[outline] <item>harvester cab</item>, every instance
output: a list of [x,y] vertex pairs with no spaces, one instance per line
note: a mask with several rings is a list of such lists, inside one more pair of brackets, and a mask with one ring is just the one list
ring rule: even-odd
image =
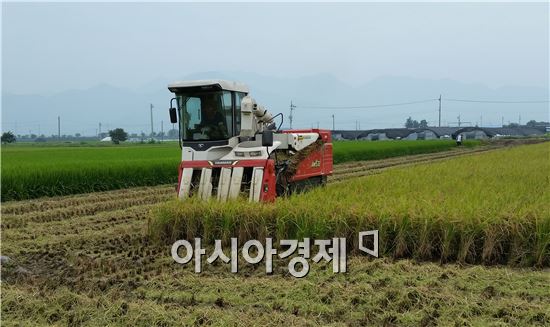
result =
[[[178,123],[180,145],[182,153],[177,190],[179,199],[184,200],[194,195],[206,200],[215,197],[221,201],[237,198],[244,195],[251,201],[274,201],[276,197],[286,195],[304,190],[316,185],[323,185],[333,169],[331,135],[330,131],[317,129],[303,130],[279,130],[282,123],[282,114],[272,115],[251,97],[247,86],[240,83],[221,80],[178,81],[169,85],[168,89],[175,94],[169,110],[171,123]],[[278,129],[275,122],[279,116],[280,122]]]

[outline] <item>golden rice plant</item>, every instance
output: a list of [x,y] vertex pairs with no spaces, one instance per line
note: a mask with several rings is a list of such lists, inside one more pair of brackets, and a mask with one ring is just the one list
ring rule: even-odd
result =
[[471,263],[550,266],[550,142],[540,144],[524,146],[406,168],[393,169],[377,175],[359,178],[329,185],[298,196],[277,200],[275,204],[248,203],[244,201],[221,203],[214,201],[204,202],[194,199],[184,202],[174,200],[156,207],[149,221],[149,236],[155,240],[168,243],[181,238],[202,237],[207,243],[220,238],[227,244],[231,237],[239,237],[240,241],[256,238],[273,237],[277,239],[346,237],[351,248],[357,249],[357,236],[360,231],[378,229],[380,234],[380,251],[382,255],[396,257],[411,257],[423,260],[457,261]]

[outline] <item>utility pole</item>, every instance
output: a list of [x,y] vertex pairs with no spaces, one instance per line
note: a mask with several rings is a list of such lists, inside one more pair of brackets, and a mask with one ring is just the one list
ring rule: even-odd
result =
[[439,119],[438,126],[441,127],[441,104],[442,98],[440,93],[440,96],[438,100],[439,100],[439,111],[438,109],[439,115]]
[[59,141],[61,137],[60,128],[60,116],[58,116],[58,139]]
[[334,132],[335,128],[335,118],[333,113],[332,115],[332,129]]
[[100,137],[102,132],[101,133],[101,129],[102,125],[100,121],[99,124],[99,130],[98,137]]
[[505,117],[501,116],[501,127],[504,127],[504,118]]
[[[470,124],[471,127],[472,122],[467,121],[467,122],[462,121],[461,118],[460,113],[457,118],[458,121],[456,122],[452,122],[452,124],[453,124],[457,123],[459,128],[463,125],[461,124]],[[477,125],[477,122],[476,123]]]
[[481,114],[480,116],[480,126],[478,127],[483,127],[483,119],[482,121],[483,118]]
[[521,127],[521,114],[519,114],[518,123]]
[[161,120],[161,140],[162,142],[164,138],[163,125],[163,120]]
[[289,117],[290,125],[290,129],[292,129],[293,119],[293,110],[294,110],[296,106],[294,105],[293,104],[291,99],[290,108],[290,113]]
[[150,115],[151,131],[151,138],[153,138],[154,129],[153,124],[153,104],[150,104]]

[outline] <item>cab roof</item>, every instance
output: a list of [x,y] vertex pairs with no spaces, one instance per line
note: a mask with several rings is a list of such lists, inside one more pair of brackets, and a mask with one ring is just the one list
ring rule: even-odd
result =
[[232,81],[222,80],[217,79],[213,80],[199,80],[181,81],[177,81],[168,85],[168,89],[172,92],[175,92],[182,89],[195,89],[193,90],[202,89],[206,90],[213,88],[219,90],[224,90],[240,92],[249,93],[248,86],[243,83]]

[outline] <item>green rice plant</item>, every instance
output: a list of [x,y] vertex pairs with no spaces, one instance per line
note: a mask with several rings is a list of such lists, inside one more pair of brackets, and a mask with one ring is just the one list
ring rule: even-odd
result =
[[[396,141],[340,141],[334,142],[334,163],[341,163],[349,161],[376,160],[399,156],[438,152],[450,150],[457,147],[455,141],[451,140],[422,140],[418,141],[410,140],[400,140]],[[479,145],[481,142],[477,140],[468,140],[463,143],[463,147],[473,147]]]
[[[138,186],[150,186],[177,182],[178,166],[181,154],[176,142],[155,145],[143,144],[131,144],[114,146],[110,144],[97,144],[82,146],[75,144],[59,144],[55,146],[22,144],[3,146],[1,151],[2,155],[2,178],[1,201],[18,200],[49,196],[65,195],[108,190]],[[396,141],[380,142],[358,141],[334,142],[334,163],[340,163],[352,160],[370,160],[402,155],[432,152],[447,150],[455,146],[453,141]]]
[[380,174],[328,185],[298,196],[277,200],[274,204],[248,203],[243,200],[225,203],[215,201],[203,202],[193,198],[185,202],[174,200],[156,207],[149,221],[149,235],[155,241],[168,243],[181,238],[203,237],[207,243],[220,238],[227,244],[231,236],[244,241],[253,238],[273,237],[277,239],[346,237],[351,248],[357,249],[357,236],[360,231],[379,229],[381,254],[398,258],[409,257],[425,260],[455,261],[471,263],[550,266],[550,163],[549,159],[550,142],[506,149],[439,162],[389,170]]
[[2,164],[1,193],[2,201],[27,199],[45,196],[64,195],[100,191],[137,186],[157,185],[177,182],[177,169],[179,162],[179,148],[174,144],[169,145],[152,145],[108,147],[32,147],[28,146],[2,147]]

